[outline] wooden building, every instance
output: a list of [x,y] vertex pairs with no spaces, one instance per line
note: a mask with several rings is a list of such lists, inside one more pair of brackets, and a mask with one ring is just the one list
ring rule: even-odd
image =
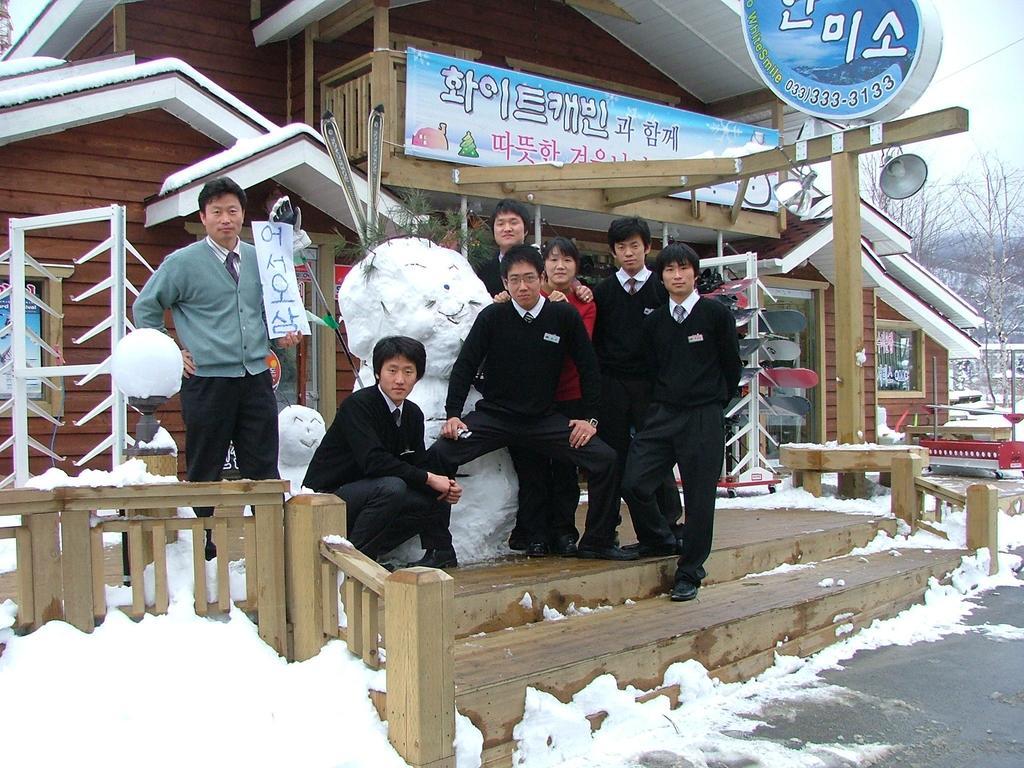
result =
[[[319,135],[294,124],[316,125],[325,107],[337,114],[353,162],[366,158],[365,119],[371,105],[384,104],[388,122],[383,179],[386,190],[411,187],[432,193],[438,204],[455,208],[464,196],[475,210],[487,212],[495,199],[509,195],[536,204],[544,221],[543,237],[556,231],[597,247],[611,218],[634,213],[649,219],[658,236],[709,246],[720,237],[739,250],[799,248],[795,236],[805,232],[817,244],[822,228],[773,212],[666,197],[666,175],[640,178],[642,189],[558,179],[520,184],[499,168],[482,169],[465,183],[457,184],[447,163],[407,157],[402,149],[407,48],[411,47],[598,88],[644,100],[787,131],[800,121],[764,88],[743,49],[736,10],[721,2],[666,9],[662,3],[600,0],[538,0],[527,9],[497,0],[205,0],[141,0],[59,0],[50,4],[0,63],[0,161],[7,171],[0,183],[1,246],[6,247],[7,219],[122,203],[128,207],[128,239],[151,265],[198,236],[197,192],[206,179],[223,174],[234,176],[249,193],[248,221],[263,216],[266,199],[283,190],[303,208],[304,226],[317,246],[314,270],[325,289],[333,285],[338,246],[353,233]],[[103,312],[98,300],[70,301],[102,277],[102,259],[76,266],[73,260],[96,243],[96,231],[41,233],[28,243],[33,256],[61,268],[61,285],[41,287],[63,295],[64,323],[50,323],[45,332],[76,362],[97,362],[109,352],[97,341],[77,346],[70,343]],[[351,370],[331,335],[322,332],[304,346],[293,369],[295,398],[320,409],[328,419],[351,384]],[[966,342],[962,335],[933,333],[897,301],[889,302],[870,281],[873,270],[915,292],[910,269],[892,271],[885,256],[865,261],[864,326],[870,339],[876,320],[919,323],[925,360]],[[48,406],[70,424],[52,434],[57,453],[79,458],[107,427],[100,418],[79,429],[69,426],[102,398],[97,380],[48,395]],[[832,339],[826,244],[805,260],[780,255],[779,280],[806,280],[818,285],[818,339]],[[821,440],[835,436],[828,382],[835,383],[835,354],[826,344],[820,349],[826,397],[820,404]],[[165,423],[182,444],[180,420],[173,402],[162,411]],[[31,433],[44,444],[51,443],[51,425],[40,422]],[[128,276],[137,286],[146,278],[145,268],[133,264]],[[956,327],[971,327],[966,318],[946,317]],[[0,455],[0,471],[7,475],[10,458]],[[937,317],[945,312],[937,298],[931,306]],[[870,353],[864,381],[873,381]],[[0,421],[0,439],[9,433],[9,423]],[[861,234],[874,243],[870,222]],[[34,474],[49,463],[33,461]]]

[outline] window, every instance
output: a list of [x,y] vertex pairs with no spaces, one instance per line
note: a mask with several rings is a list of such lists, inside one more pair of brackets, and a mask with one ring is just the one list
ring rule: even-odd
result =
[[923,333],[911,324],[879,321],[876,328],[876,387],[879,395],[902,396],[923,394]]

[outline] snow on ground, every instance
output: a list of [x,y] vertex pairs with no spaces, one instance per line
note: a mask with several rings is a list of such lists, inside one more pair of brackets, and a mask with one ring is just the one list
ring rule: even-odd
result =
[[[325,766],[401,766],[366,692],[385,688],[384,674],[368,670],[339,642],[330,642],[314,660],[288,664],[260,641],[255,625],[239,610],[220,620],[196,617],[193,610],[189,533],[168,547],[172,604],[167,616],[148,616],[136,624],[115,610],[91,636],[54,621],[28,636],[14,636],[11,629],[17,607],[10,601],[0,604],[0,642],[8,645],[0,660],[0,732],[19,735],[4,740],[4,764],[54,764],[81,760],[81,744],[97,745],[107,766],[135,766],[140,752],[155,766],[177,766],[185,763]],[[767,711],[785,701],[829,698],[840,690],[822,682],[822,672],[838,668],[859,651],[895,644],[906,645],[974,631],[1005,639],[1024,638],[1024,628],[1005,625],[968,626],[962,621],[973,611],[972,594],[998,586],[1020,584],[1011,573],[1020,558],[1001,554],[999,575],[987,577],[988,552],[965,559],[948,586],[933,581],[922,604],[854,634],[844,615],[835,617],[837,643],[809,658],[777,656],[775,665],[752,681],[720,684],[695,660],[671,666],[662,683],[681,686],[681,707],[671,711],[664,696],[638,705],[635,689],[620,690],[611,676],[598,678],[565,705],[542,691],[528,690],[524,719],[516,726],[516,764],[525,768],[559,765],[575,768],[645,764],[755,764],[801,768],[839,761],[846,765],[882,764],[889,748],[886,744],[781,744],[752,736]],[[777,493],[718,500],[721,506],[822,507],[822,503],[852,514],[887,514],[888,496],[849,501],[814,499],[800,489],[784,488]],[[963,546],[963,512],[947,515],[943,524],[951,542],[925,532],[891,537],[882,534],[858,552],[864,554],[911,546],[930,548]],[[458,715],[456,743],[459,768],[478,767],[482,737],[466,717]],[[1024,517],[1000,516],[1000,549],[1024,545]],[[237,579],[245,564],[232,562],[232,594],[239,599]],[[600,729],[592,733],[587,714],[608,713]],[[127,589],[109,588],[111,604],[127,600]],[[182,716],[196,723],[182,735]],[[196,722],[197,712],[210,715],[203,725]],[[827,562],[816,565],[827,580]],[[96,740],[98,725],[108,739]]]

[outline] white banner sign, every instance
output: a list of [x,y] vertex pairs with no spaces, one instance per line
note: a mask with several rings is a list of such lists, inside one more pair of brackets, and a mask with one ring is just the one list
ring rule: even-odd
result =
[[310,335],[310,329],[295,273],[293,254],[293,227],[289,224],[262,222],[254,222],[252,227],[263,294],[264,310],[270,339],[279,338],[290,332],[299,331],[304,335]]

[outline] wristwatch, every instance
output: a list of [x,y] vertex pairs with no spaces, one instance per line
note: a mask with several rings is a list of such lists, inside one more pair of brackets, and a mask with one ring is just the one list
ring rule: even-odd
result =
[[595,430],[598,426],[598,421],[596,418],[592,418],[587,420],[589,424],[595,428]]

